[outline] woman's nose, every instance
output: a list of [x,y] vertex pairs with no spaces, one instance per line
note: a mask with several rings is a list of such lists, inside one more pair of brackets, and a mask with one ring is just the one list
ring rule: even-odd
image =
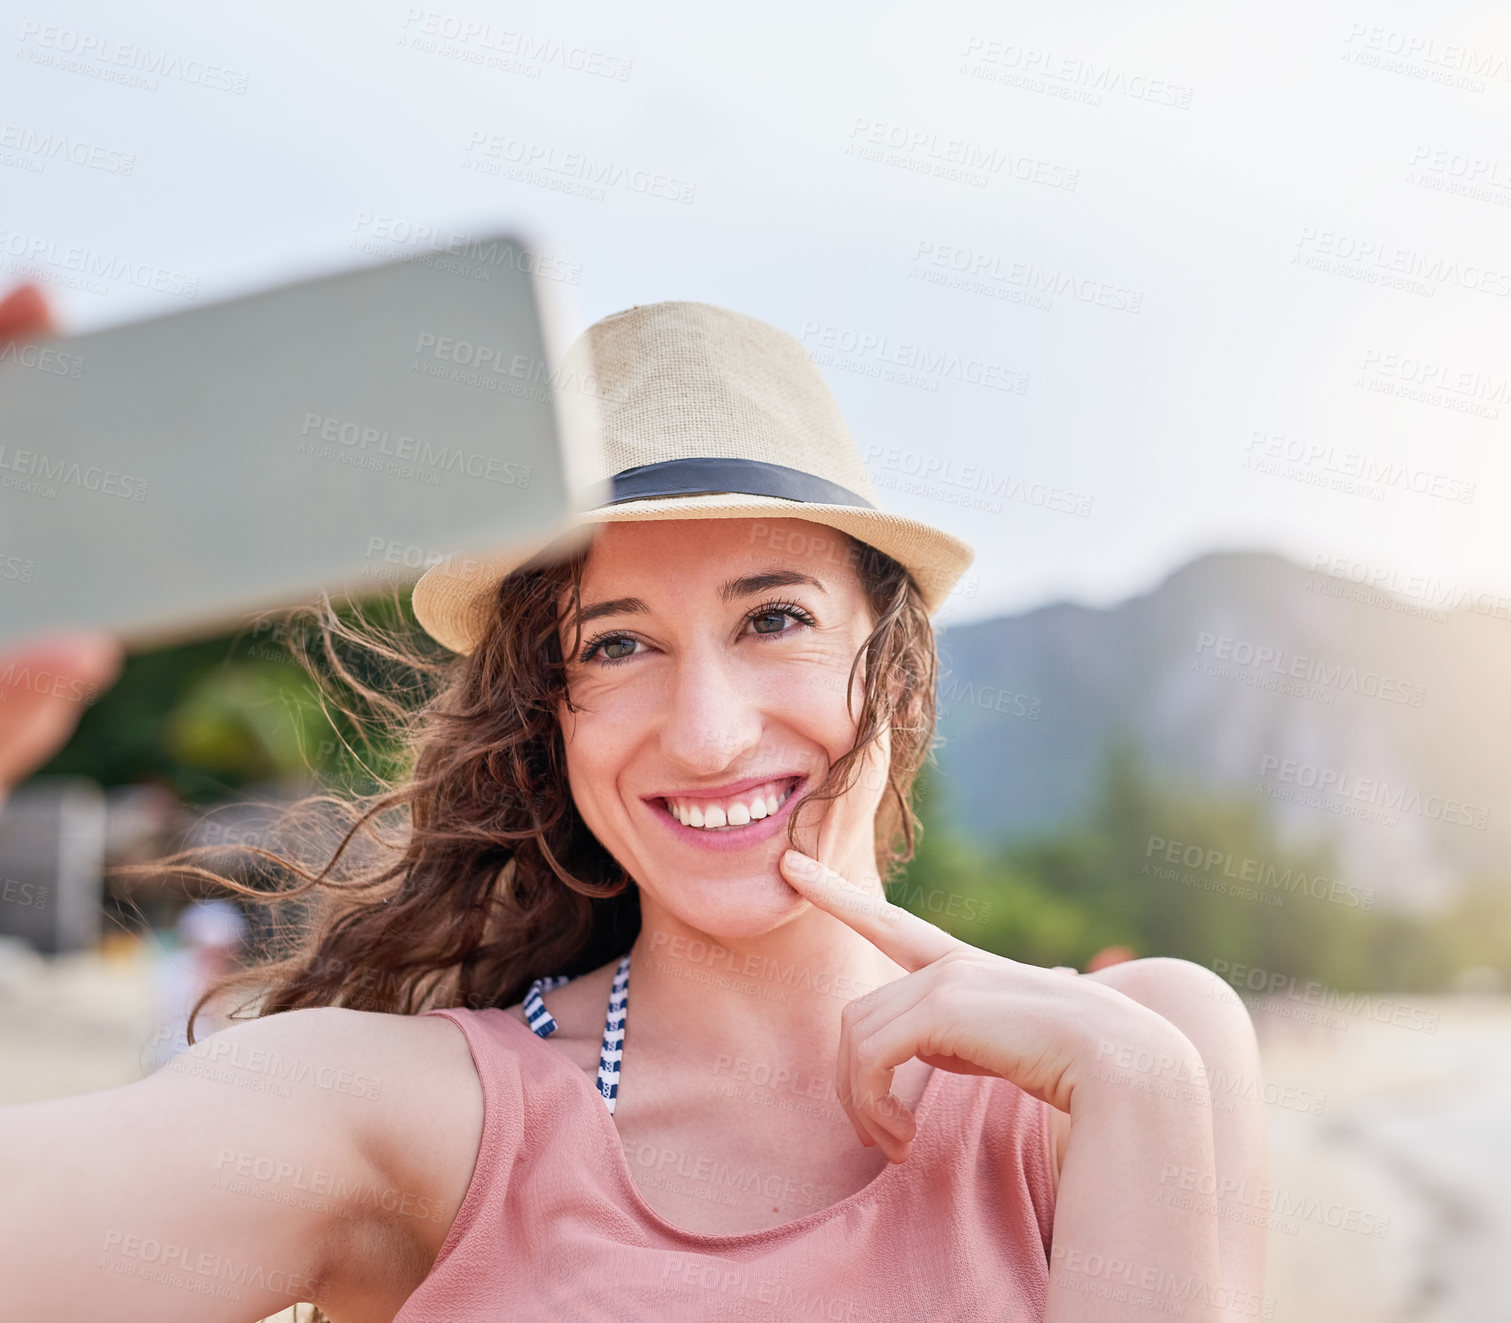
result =
[[753,678],[728,661],[713,654],[701,651],[682,655],[675,662],[671,681],[664,690],[664,709],[656,714],[663,753],[695,774],[712,775],[739,759],[740,755],[760,741],[764,724],[762,708]]

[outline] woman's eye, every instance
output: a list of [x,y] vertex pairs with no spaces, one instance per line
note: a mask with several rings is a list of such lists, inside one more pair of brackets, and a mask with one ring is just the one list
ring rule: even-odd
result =
[[[794,632],[805,626],[812,627],[816,625],[814,618],[800,606],[794,603],[772,602],[759,607],[746,618],[756,634],[771,635]],[[761,628],[762,621],[777,622],[773,628]],[[791,623],[791,628],[786,627],[787,622]]]
[[[791,632],[801,626],[814,626],[816,622],[803,608],[792,604],[760,609],[745,618],[756,634],[768,636]],[[579,658],[582,663],[594,661],[609,665],[632,658],[639,641],[631,636],[605,636],[590,643]],[[786,627],[790,621],[793,629]]]

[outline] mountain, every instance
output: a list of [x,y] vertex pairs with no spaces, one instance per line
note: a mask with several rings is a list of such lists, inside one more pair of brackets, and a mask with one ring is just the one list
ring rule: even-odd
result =
[[1372,885],[1382,902],[1417,909],[1440,904],[1468,877],[1511,873],[1511,603],[1429,582],[1411,582],[1403,597],[1262,553],[1218,553],[1181,567],[1152,591],[1105,610],[1066,603],[941,631],[939,758],[953,820],[977,839],[1009,841],[1075,824],[1092,806],[1105,756],[1115,741],[1128,741],[1153,776],[1200,792],[1254,796],[1262,802],[1283,842],[1330,841],[1344,878]]

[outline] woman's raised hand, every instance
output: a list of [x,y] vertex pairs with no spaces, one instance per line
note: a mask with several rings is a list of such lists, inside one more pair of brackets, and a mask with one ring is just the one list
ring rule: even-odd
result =
[[958,1073],[998,1075],[1060,1110],[1072,1113],[1079,1089],[1095,1090],[1097,1065],[1112,1045],[1166,1051],[1180,1034],[1167,1020],[1121,993],[1065,969],[1048,969],[1011,960],[969,945],[922,918],[852,883],[808,856],[789,850],[780,857],[783,877],[806,899],[865,937],[909,973],[848,1003],[843,1010],[835,1090],[863,1144],[879,1144],[892,1162],[905,1161],[916,1128],[913,1114],[890,1091],[895,1069],[915,1056],[931,1066]]

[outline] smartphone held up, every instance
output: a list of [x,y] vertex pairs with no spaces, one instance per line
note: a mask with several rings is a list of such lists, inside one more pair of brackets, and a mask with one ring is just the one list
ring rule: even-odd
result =
[[76,336],[41,334],[36,315],[0,349],[0,647],[67,630],[107,631],[130,648],[163,645],[233,628],[257,612],[370,589],[377,571],[386,583],[412,581],[443,557],[504,547],[560,526],[595,499],[583,460],[594,428],[591,371],[563,373],[555,318],[524,241],[507,235],[472,244],[444,261],[410,259],[307,279],[237,298]]

